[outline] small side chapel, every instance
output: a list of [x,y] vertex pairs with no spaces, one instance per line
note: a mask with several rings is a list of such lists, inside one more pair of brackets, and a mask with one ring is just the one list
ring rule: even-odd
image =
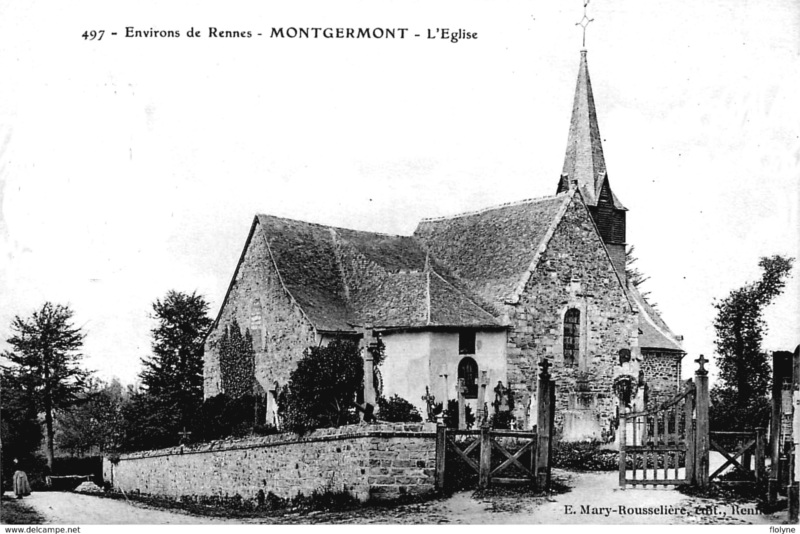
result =
[[556,428],[561,440],[615,440],[619,411],[658,402],[678,392],[683,353],[680,340],[625,276],[626,209],[612,189],[604,159],[585,49],[581,54],[564,164],[553,196],[525,200],[446,217],[423,219],[412,236],[398,236],[334,227],[265,215],[256,215],[217,318],[207,336],[204,363],[204,394],[207,398],[226,392],[218,345],[224,329],[234,321],[251,333],[255,352],[254,372],[257,393],[267,396],[267,424],[277,422],[276,394],[308,347],[326,343],[339,335],[358,340],[365,349],[379,336],[385,347],[385,359],[379,370],[381,393],[388,398],[396,393],[426,414],[426,398],[445,403],[457,397],[460,383],[465,401],[477,412],[479,379],[488,381],[486,403],[490,412],[508,410],[516,428],[529,428],[534,424],[538,361],[548,359],[556,386]]

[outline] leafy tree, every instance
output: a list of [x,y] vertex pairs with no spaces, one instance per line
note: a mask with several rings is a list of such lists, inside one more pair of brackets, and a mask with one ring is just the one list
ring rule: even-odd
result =
[[156,449],[176,445],[180,439],[178,433],[182,428],[181,415],[175,404],[167,395],[152,395],[147,392],[133,390],[129,399],[124,402],[121,409],[122,421],[122,435],[120,439],[120,451],[130,451]]
[[763,318],[763,311],[782,291],[793,264],[793,259],[776,255],[762,258],[759,262],[762,272],[761,279],[734,290],[726,298],[714,303],[717,314],[714,323],[716,334],[715,344],[717,353],[716,362],[719,372],[719,380],[711,392],[710,422],[713,430],[747,429],[766,425],[769,415],[767,396],[770,380],[770,369],[767,357],[761,347],[763,336],[767,331],[767,326]]
[[75,455],[82,455],[92,451],[105,452],[115,448],[123,430],[122,425],[123,387],[116,378],[109,385],[98,379],[87,381],[87,389],[72,407],[62,412],[57,419],[57,433],[56,446],[63,451],[68,451]]
[[310,429],[340,426],[340,425],[358,422],[358,416],[352,408],[358,391],[362,388],[363,372],[363,363],[357,342],[341,339],[335,339],[326,346],[312,347],[306,350],[296,369],[290,374],[290,381],[279,394],[279,413],[285,428],[300,433]]
[[14,350],[4,352],[4,357],[12,363],[11,370],[25,386],[28,394],[33,395],[38,413],[44,413],[46,437],[46,452],[48,468],[52,469],[54,452],[54,415],[57,410],[62,410],[72,405],[82,391],[89,372],[79,366],[82,355],[79,351],[83,343],[84,335],[80,329],[72,324],[73,311],[68,307],[47,302],[27,319],[16,316],[11,325],[14,335],[7,340]]
[[383,421],[392,422],[421,422],[422,418],[416,407],[406,400],[395,394],[387,400],[383,397],[379,397],[377,402],[379,410],[379,419]]
[[[204,337],[212,322],[207,314],[209,305],[201,295],[169,291],[163,300],[156,300],[153,305],[154,317],[158,324],[152,331],[152,356],[142,360],[144,369],[140,375],[144,389],[152,398],[147,400],[137,399],[130,415],[142,415],[153,423],[153,428],[159,424],[154,418],[161,418],[164,432],[176,435],[181,428],[190,425],[194,414],[201,404],[203,395],[203,349]],[[147,405],[158,411],[152,414],[140,413],[138,409]]]

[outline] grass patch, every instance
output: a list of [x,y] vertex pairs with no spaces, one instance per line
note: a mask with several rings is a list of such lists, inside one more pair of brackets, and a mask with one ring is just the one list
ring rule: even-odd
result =
[[44,518],[22,499],[2,495],[2,504],[0,507],[0,523],[5,524],[44,524]]

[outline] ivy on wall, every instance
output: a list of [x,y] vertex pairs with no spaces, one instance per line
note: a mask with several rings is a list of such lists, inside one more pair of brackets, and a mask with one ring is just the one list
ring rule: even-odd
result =
[[251,332],[246,328],[244,336],[236,319],[230,325],[225,327],[223,334],[218,343],[220,367],[222,378],[222,390],[227,397],[233,399],[253,394],[255,379],[255,354]]

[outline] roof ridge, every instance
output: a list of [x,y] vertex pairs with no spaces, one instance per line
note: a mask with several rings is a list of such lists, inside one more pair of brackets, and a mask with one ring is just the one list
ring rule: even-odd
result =
[[[452,284],[448,281],[431,267],[428,272],[432,273],[448,286],[451,288],[468,301],[474,306],[487,315],[491,317],[495,320],[499,320],[496,316],[486,310],[480,305],[468,294],[464,291]],[[430,289],[430,278],[428,278],[428,289]],[[428,302],[430,312],[430,296]]]
[[410,238],[414,237],[409,235],[392,234],[380,232],[335,226],[285,217],[277,216],[264,213],[256,213],[256,217],[265,217],[287,221],[318,227],[322,229],[332,230],[336,231],[341,230],[356,232],[367,234],[389,237]]
[[422,218],[419,223],[428,222],[433,222],[453,219],[475,215],[503,208],[508,207],[526,204],[530,204],[558,198],[558,196],[565,194],[560,192],[559,194],[525,199],[517,201],[512,201],[493,206],[488,207],[477,210],[450,215],[435,217]]

